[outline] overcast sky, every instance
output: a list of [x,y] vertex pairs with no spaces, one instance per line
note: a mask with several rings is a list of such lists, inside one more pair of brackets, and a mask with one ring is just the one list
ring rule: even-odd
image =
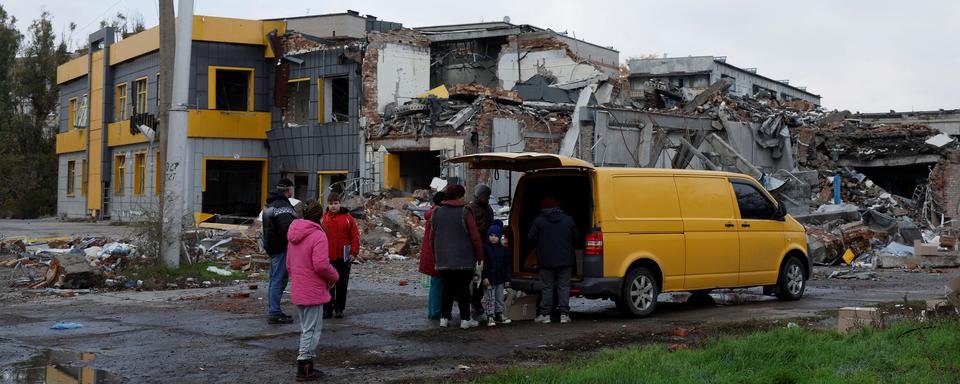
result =
[[[685,0],[635,1],[529,1],[507,0],[460,1],[412,1],[196,0],[195,14],[243,18],[271,18],[341,12],[351,9],[410,27],[501,20],[508,15],[514,24],[529,24],[571,33],[582,39],[619,50],[621,61],[641,55],[676,56],[699,55],[727,56],[727,63],[742,67],[757,67],[760,74],[775,79],[789,79],[791,85],[806,86],[809,91],[821,95],[825,107],[867,112],[900,111],[960,108],[960,47],[957,43],[960,32],[960,1],[826,1],[703,1]],[[157,24],[157,0],[0,0],[7,12],[17,17],[22,30],[45,9],[52,14],[57,28],[64,31],[71,20],[79,26],[75,39],[95,31],[101,19],[120,13],[141,15],[148,27]]]

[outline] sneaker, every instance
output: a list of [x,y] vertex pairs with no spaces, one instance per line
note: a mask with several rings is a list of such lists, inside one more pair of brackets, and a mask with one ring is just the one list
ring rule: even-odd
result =
[[463,329],[467,329],[479,326],[479,322],[475,320],[462,320],[459,326]]
[[491,327],[496,325],[496,321],[495,320],[493,317],[488,317],[487,324],[488,327]]
[[499,313],[497,314],[496,314],[495,318],[498,323],[505,324],[509,324],[513,321],[500,313]]
[[288,316],[286,317],[278,315],[276,316],[270,316],[268,319],[268,323],[271,324],[289,324],[293,323],[293,318]]
[[560,319],[560,323],[562,324],[566,324],[571,322],[571,319],[568,314],[561,314]]
[[534,320],[535,323],[544,324],[550,324],[551,322],[550,316],[546,315],[538,315]]
[[444,318],[440,318],[440,326],[441,328],[445,328],[448,327],[448,319]]

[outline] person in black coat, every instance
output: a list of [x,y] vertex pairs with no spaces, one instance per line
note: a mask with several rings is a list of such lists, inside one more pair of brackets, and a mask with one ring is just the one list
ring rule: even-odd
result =
[[[534,221],[528,236],[529,240],[537,245],[537,251],[539,271],[539,277],[543,286],[538,315],[534,322],[546,324],[550,322],[550,314],[556,304],[561,313],[560,323],[569,323],[569,297],[571,285],[572,272],[576,261],[576,257],[574,252],[575,242],[578,237],[576,225],[572,217],[565,213],[556,199],[552,197],[545,197],[541,203],[541,213]],[[556,292],[557,302],[554,304],[554,296]]]

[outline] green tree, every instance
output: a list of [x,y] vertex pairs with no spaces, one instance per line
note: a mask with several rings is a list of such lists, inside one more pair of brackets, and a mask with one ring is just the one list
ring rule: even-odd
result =
[[[57,43],[49,13],[45,12],[28,27],[29,38],[27,44],[21,48],[19,34],[11,23],[5,23],[6,15],[4,11],[0,17],[0,47],[19,47],[14,50],[0,49],[0,65],[13,61],[13,65],[0,75],[9,87],[0,88],[8,90],[7,112],[0,116],[0,138],[7,148],[0,153],[0,169],[4,170],[0,175],[0,216],[9,216],[21,218],[49,215],[56,211],[57,164],[55,149],[54,129],[48,125],[48,118],[56,112],[58,104],[59,88],[56,82],[56,68],[68,59],[65,42]],[[22,53],[22,57],[15,57],[16,52]]]
[[[16,63],[16,56],[20,48],[20,43],[23,37],[15,27],[16,18],[8,15],[0,4],[0,116],[11,116],[13,112],[12,97],[13,97],[12,86],[12,73]],[[2,132],[2,127],[8,119],[0,119],[0,132]],[[4,146],[0,146],[0,151],[4,151]]]

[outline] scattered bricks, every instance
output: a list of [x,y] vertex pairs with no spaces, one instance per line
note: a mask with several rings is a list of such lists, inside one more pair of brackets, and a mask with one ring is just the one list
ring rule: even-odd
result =
[[239,292],[230,295],[231,298],[240,299],[246,299],[250,297],[250,293],[248,292]]
[[235,258],[237,259],[230,260],[230,268],[234,270],[240,270],[249,269],[250,260],[241,258]]
[[21,240],[17,239],[18,240],[9,240],[0,242],[0,255],[8,254],[19,255],[25,251],[26,247],[25,243]]
[[71,247],[71,243],[69,241],[63,240],[54,240],[47,243],[47,246],[52,249],[67,249]]
[[677,337],[686,337],[689,335],[689,331],[685,328],[675,328],[673,335]]
[[949,250],[953,250],[956,248],[957,240],[957,236],[950,234],[941,234],[939,242],[940,246],[945,248]]
[[808,227],[807,232],[809,241],[808,250],[812,262],[818,264],[828,264],[840,257],[844,251],[843,243],[839,237],[825,230],[815,227]]
[[865,225],[861,222],[842,224],[839,229],[844,243],[857,255],[859,255],[868,250],[871,249],[870,240],[874,237],[874,233]]
[[408,282],[410,281],[403,279],[398,282],[399,287],[400,286],[406,286],[410,283]]
[[877,308],[867,307],[844,307],[839,310],[837,330],[840,334],[845,334],[853,330],[856,330],[866,326],[879,326],[881,323],[881,315]]

